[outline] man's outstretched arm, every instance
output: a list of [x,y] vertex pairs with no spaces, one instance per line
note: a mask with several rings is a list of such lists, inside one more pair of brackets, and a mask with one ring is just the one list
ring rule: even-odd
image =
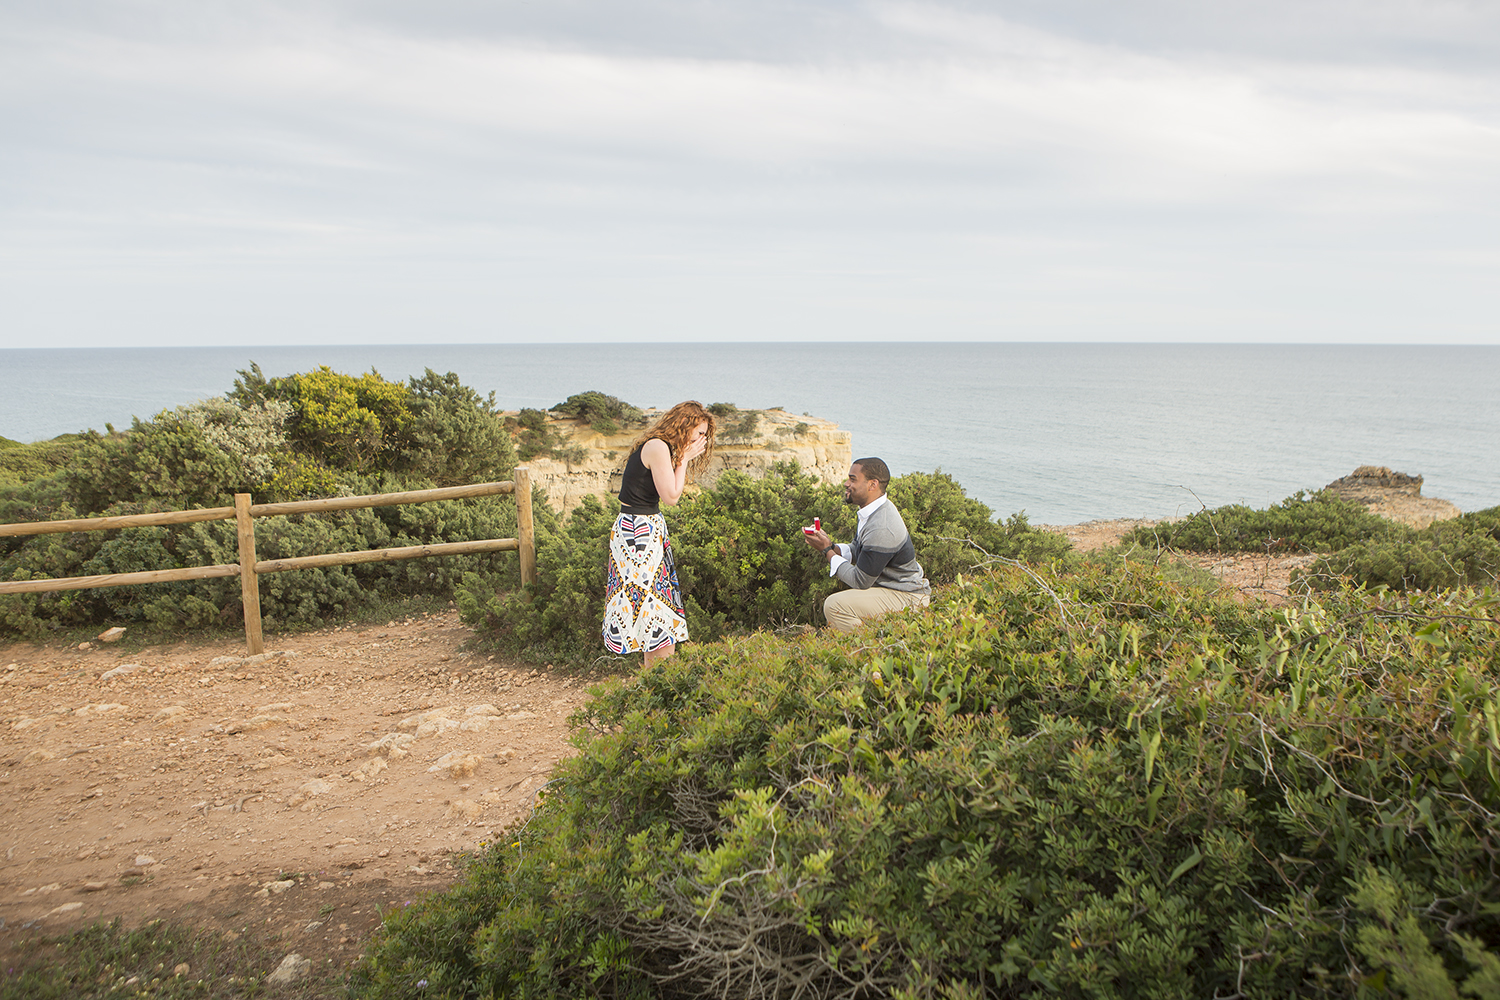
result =
[[[858,560],[851,562],[846,559],[836,564],[832,574],[852,588],[863,590],[875,585],[884,570],[893,560],[898,560],[900,550],[881,551],[867,543],[862,546]],[[907,549],[911,548],[908,540]]]

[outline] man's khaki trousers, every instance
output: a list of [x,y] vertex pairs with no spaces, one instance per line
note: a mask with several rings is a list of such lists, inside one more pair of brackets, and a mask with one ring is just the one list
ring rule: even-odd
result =
[[825,617],[830,627],[838,631],[851,632],[859,630],[868,619],[906,608],[928,606],[929,595],[894,590],[883,587],[873,586],[865,590],[851,589],[840,591],[825,599],[824,608]]

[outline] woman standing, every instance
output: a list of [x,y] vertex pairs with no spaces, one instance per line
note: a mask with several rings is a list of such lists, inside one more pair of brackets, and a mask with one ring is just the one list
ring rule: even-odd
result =
[[658,507],[676,505],[688,481],[702,472],[712,455],[716,419],[696,400],[676,404],[635,441],[624,471],[620,492],[621,511],[611,530],[603,634],[605,645],[615,654],[644,651],[646,665],[674,654],[676,643],[688,639],[684,604],[665,522]]

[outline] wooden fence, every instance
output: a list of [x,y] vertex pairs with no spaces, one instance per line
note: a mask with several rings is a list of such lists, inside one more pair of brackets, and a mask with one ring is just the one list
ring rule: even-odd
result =
[[[263,652],[258,574],[351,564],[512,550],[519,551],[522,585],[536,582],[536,556],[529,467],[518,466],[513,481],[498,482],[375,495],[252,505],[250,494],[236,494],[234,506],[144,514],[0,525],[0,537],[117,529],[235,519],[237,523],[239,563],[94,576],[0,582],[0,594],[62,591],[234,576],[240,576],[247,643],[251,654]],[[496,495],[515,494],[518,513],[517,538],[434,544],[270,560],[256,560],[253,518],[260,517],[324,512]]]

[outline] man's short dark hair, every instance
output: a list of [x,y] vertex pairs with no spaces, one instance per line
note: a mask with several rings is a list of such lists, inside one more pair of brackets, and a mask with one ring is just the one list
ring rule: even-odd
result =
[[871,457],[855,459],[854,464],[859,466],[865,478],[877,480],[883,492],[887,491],[891,475],[888,467],[881,458]]

